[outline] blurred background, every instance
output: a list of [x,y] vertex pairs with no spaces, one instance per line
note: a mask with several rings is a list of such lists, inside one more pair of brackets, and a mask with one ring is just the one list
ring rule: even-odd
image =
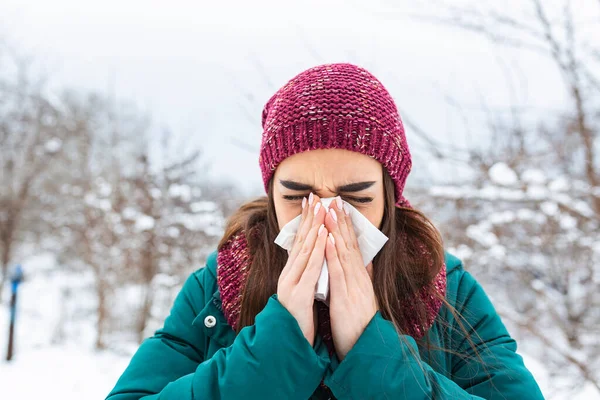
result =
[[[448,250],[459,257],[485,288],[520,346],[520,351],[548,399],[600,399],[600,0],[508,0],[503,2],[458,0],[284,1],[147,1],[0,0],[0,397],[5,398],[105,398],[141,340],[160,327],[182,283],[216,247],[227,217],[243,202],[262,193],[258,156],[261,107],[280,86],[307,67],[330,62],[351,62],[368,68],[386,85],[400,108],[415,161],[406,194],[413,204],[430,216],[441,230]],[[15,322],[12,361],[5,361],[11,319]],[[16,292],[16,309],[10,306]]]

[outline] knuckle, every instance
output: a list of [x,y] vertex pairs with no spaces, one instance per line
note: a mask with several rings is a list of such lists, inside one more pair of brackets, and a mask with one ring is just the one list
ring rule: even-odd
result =
[[306,256],[310,255],[312,252],[312,251],[311,247],[306,243],[305,242],[300,251],[300,253],[301,255]]
[[342,251],[338,254],[339,258],[342,263],[346,263],[349,259],[349,255],[348,251],[344,251],[346,250]]
[[307,262],[306,270],[307,272],[311,272],[315,270],[319,265],[316,261],[312,260],[309,260],[308,264]]

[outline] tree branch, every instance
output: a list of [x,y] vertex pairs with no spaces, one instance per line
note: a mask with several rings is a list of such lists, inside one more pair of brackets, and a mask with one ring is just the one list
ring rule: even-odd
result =
[[528,331],[541,341],[546,347],[548,349],[554,352],[579,369],[585,379],[595,387],[600,393],[600,382],[595,378],[593,373],[585,362],[577,358],[567,351],[557,347],[555,341],[550,339],[534,326],[528,322],[522,321],[513,317],[508,313],[501,312],[502,317],[512,322]]

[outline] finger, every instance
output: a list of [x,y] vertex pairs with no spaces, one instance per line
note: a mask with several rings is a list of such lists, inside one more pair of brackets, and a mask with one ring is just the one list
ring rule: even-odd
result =
[[[301,205],[301,212],[300,217],[301,215],[300,223],[299,223],[296,235],[294,239],[294,244],[296,243],[298,236],[298,232],[300,232],[303,226],[305,221],[308,214],[308,199],[307,197],[303,197]],[[291,256],[292,251],[294,246],[292,246],[292,249],[288,250],[288,256]]]
[[[300,224],[298,224],[298,229],[294,238],[294,242],[291,249],[288,252],[288,265],[295,260],[297,253],[297,243],[303,241],[306,236],[307,230],[303,228],[306,226],[306,220],[308,216],[309,211],[308,198],[303,196],[302,201],[302,217],[300,220]],[[284,272],[288,272],[285,269],[284,267]]]
[[351,216],[347,205],[344,205],[343,220],[343,224],[346,226],[348,234],[348,240],[347,245],[350,244],[353,248],[358,248],[358,242],[356,232],[354,228]]
[[302,275],[307,266],[309,260],[313,252],[317,238],[320,226],[313,226],[311,230],[308,233],[306,238],[303,242],[301,247],[298,253],[290,267],[289,271],[286,277],[288,279],[292,282],[297,283]]
[[328,230],[333,238],[333,243],[336,249],[336,253],[339,260],[343,267],[346,263],[349,255],[349,250],[346,244],[346,240],[340,228],[338,216],[339,212],[334,209],[335,208],[330,208],[325,219],[325,225]]
[[330,234],[326,244],[325,255],[327,262],[329,274],[329,281],[331,296],[342,296],[347,295],[347,285],[344,271],[340,262],[337,252],[334,236]]
[[[323,225],[326,212],[323,207],[318,196],[314,195],[314,199],[311,207],[307,207],[309,208],[308,212],[312,219],[308,219],[305,223],[309,230],[319,226]],[[301,248],[299,244],[296,253],[297,255]],[[313,226],[308,226],[310,224]],[[294,259],[296,256],[294,254]]]
[[330,231],[333,237],[336,250],[336,254],[344,273],[345,281],[348,287],[356,283],[360,285],[365,278],[369,278],[360,276],[367,273],[363,271],[362,256],[358,247],[349,246],[345,241],[347,240],[342,233],[335,213],[334,212],[330,212],[326,220],[327,222],[326,226]]
[[359,250],[348,245],[348,231],[343,227],[347,225],[344,222],[344,212],[340,206],[341,198],[337,197],[335,202],[335,206],[330,208],[330,210],[326,219],[326,226],[335,240],[335,245],[337,252],[337,256],[341,264],[344,269],[354,264],[351,259],[351,257],[356,257],[355,252]]
[[351,263],[357,270],[355,275],[359,283],[371,285],[371,280],[368,279],[369,277],[364,264],[360,250],[356,233],[350,213],[350,211],[347,204],[343,204],[343,216],[342,218],[347,229],[349,239],[346,245],[352,258],[357,258],[356,261]]
[[327,214],[327,210],[323,206],[318,196],[315,196],[315,201],[317,202],[314,207],[313,212],[313,226],[319,226],[324,223],[325,218]]
[[330,208],[330,215],[335,223],[335,228],[331,226],[330,232],[336,232],[343,237],[343,243],[348,246],[350,238],[346,222],[344,217],[343,204],[341,199],[338,195]]
[[314,196],[312,192],[308,198],[305,206],[303,212],[304,217],[302,223],[299,227],[296,235],[297,243],[305,239],[313,224],[312,224],[314,217],[313,211],[315,206]]
[[[299,232],[301,232],[308,214],[308,198],[304,197],[302,201],[302,206],[301,219],[292,247],[288,252],[288,258],[286,264],[283,269],[280,275],[279,280],[283,279],[287,274],[292,266],[297,255],[300,247],[296,245],[300,238],[301,237]],[[301,239],[304,240],[304,237]]]
[[302,227],[305,221],[308,214],[308,198],[303,196],[302,205],[301,220],[298,229],[300,230]]
[[318,230],[318,234],[315,245],[310,258],[304,271],[300,279],[299,285],[303,286],[313,294],[322,269],[325,257],[325,247],[326,245],[328,232],[324,225],[321,225]]
[[[311,192],[306,202],[303,202],[304,206],[303,211],[304,219],[299,227],[295,237],[295,241],[291,251],[288,257],[288,261],[284,270],[280,276],[280,280],[288,274],[295,264],[298,256],[304,247],[308,238],[308,233],[316,227],[320,226],[323,222],[322,210],[323,208],[319,197]],[[314,241],[311,242],[314,246]]]
[[334,209],[335,208],[330,208],[326,215],[325,220],[325,226],[327,227],[328,231],[332,233],[335,237],[340,239],[336,245],[342,244],[346,245],[345,244],[345,239],[338,221],[339,221],[339,212]]
[[292,264],[295,260],[295,259],[300,251],[309,231],[314,227],[314,209],[316,205],[319,201],[315,200],[316,196],[311,192],[303,211],[304,218],[297,231],[292,249],[289,256],[289,260]]

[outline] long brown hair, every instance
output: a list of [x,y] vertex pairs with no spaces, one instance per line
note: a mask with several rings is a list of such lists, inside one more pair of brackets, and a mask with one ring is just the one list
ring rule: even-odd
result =
[[[412,301],[410,308],[401,306],[412,300],[419,291],[432,290],[431,296],[437,296],[431,283],[444,264],[444,252],[440,233],[430,221],[420,212],[413,209],[396,207],[394,193],[394,181],[384,169],[385,209],[380,229],[390,239],[373,261],[373,285],[382,316],[394,324],[399,333],[404,333],[408,324],[416,325],[424,329],[428,322],[427,309],[425,303]],[[229,219],[224,236],[219,245],[219,249],[224,246],[228,239],[242,230],[245,232],[252,260],[242,298],[240,315],[237,325],[238,332],[244,327],[254,324],[255,317],[265,306],[270,296],[276,293],[278,279],[287,259],[287,252],[273,243],[279,231],[275,210],[271,183],[268,191],[268,195],[245,204]]]
[[[404,341],[407,328],[417,326],[421,332],[425,331],[429,322],[426,303],[415,299],[418,292],[426,297],[437,298],[454,318],[460,331],[471,348],[472,354],[465,353],[433,345],[427,335],[417,340],[430,357],[433,350],[452,354],[464,360],[475,358],[490,378],[490,372],[481,355],[487,348],[485,344],[477,346],[473,340],[472,335],[481,343],[481,338],[467,321],[432,284],[444,262],[444,251],[441,235],[430,220],[421,212],[412,208],[395,207],[395,183],[384,169],[384,182],[385,210],[380,229],[389,239],[373,261],[373,285],[380,311],[383,317],[393,323],[399,335],[399,339]],[[238,333],[243,327],[253,325],[257,314],[264,308],[270,296],[276,293],[278,279],[287,259],[287,252],[273,243],[279,231],[275,210],[271,180],[268,190],[268,195],[245,204],[229,219],[224,235],[218,247],[220,251],[230,238],[241,231],[245,232],[252,260],[242,298],[240,313],[236,329]],[[442,331],[449,335],[453,329],[447,321],[440,321]],[[424,372],[424,367],[414,349],[409,346],[409,351]]]

